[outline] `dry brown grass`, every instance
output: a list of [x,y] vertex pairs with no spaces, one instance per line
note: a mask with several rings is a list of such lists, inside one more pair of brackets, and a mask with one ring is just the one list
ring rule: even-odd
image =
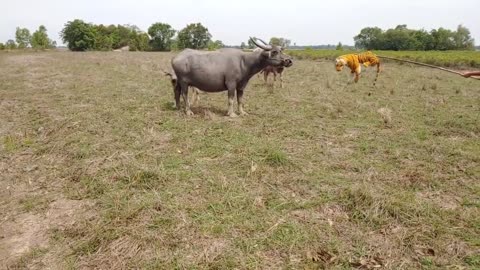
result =
[[153,53],[75,53],[54,51],[41,53],[0,53],[0,225],[0,268],[61,269],[159,269],[184,268],[207,269],[251,268],[270,269],[286,268],[329,269],[369,268],[402,269],[474,269],[480,267],[480,185],[480,84],[476,81],[422,68],[388,64],[380,76],[377,88],[373,88],[374,71],[367,72],[357,85],[346,86],[347,73],[336,73],[330,62],[297,61],[286,73],[285,88],[272,91],[254,76],[247,89],[245,106],[250,116],[233,119],[224,116],[227,105],[225,93],[203,94],[192,118],[171,109],[173,95],[170,84],[158,67],[167,67],[171,54]]

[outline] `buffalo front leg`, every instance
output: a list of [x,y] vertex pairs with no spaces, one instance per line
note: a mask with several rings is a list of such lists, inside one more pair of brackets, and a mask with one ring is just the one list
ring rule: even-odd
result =
[[282,73],[279,73],[279,76],[281,88],[284,88],[284,85]]
[[236,117],[237,115],[234,111],[234,104],[235,92],[235,88],[230,88],[229,86],[228,93],[228,110],[227,115],[230,117]]
[[239,110],[240,115],[243,116],[248,115],[248,114],[244,109],[243,96],[244,92],[243,89],[241,90],[237,90],[237,99]]

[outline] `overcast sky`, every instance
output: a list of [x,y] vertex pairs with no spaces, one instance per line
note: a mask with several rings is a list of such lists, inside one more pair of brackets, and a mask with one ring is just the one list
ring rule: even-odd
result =
[[32,33],[40,25],[45,25],[51,38],[62,44],[58,34],[66,22],[77,18],[96,24],[134,24],[146,31],[151,24],[157,22],[169,23],[178,30],[193,22],[200,22],[208,28],[214,39],[218,39],[229,45],[238,45],[250,36],[256,36],[267,40],[273,36],[286,37],[298,45],[327,44],[335,44],[339,42],[346,44],[353,44],[353,38],[363,27],[376,26],[383,28],[392,28],[399,24],[406,24],[409,28],[429,30],[440,27],[455,29],[460,23],[469,28],[478,45],[480,41],[480,0],[417,0],[394,1],[382,0],[360,1],[344,0],[340,1],[296,0],[287,1],[275,0],[244,0],[240,1],[230,0],[171,0],[167,1],[157,0],[86,0],[79,1],[55,0],[24,0],[22,1],[2,1],[0,15],[0,43],[14,38],[16,26],[29,28]]

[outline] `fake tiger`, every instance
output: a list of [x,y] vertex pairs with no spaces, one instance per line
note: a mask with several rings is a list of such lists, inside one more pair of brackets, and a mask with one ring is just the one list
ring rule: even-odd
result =
[[365,67],[377,65],[377,73],[374,82],[375,86],[380,70],[380,60],[376,55],[369,51],[359,54],[348,54],[340,56],[336,59],[336,71],[342,71],[343,67],[346,66],[350,67],[351,72],[354,76],[354,83],[358,82],[360,76],[361,70],[361,65],[362,63]]

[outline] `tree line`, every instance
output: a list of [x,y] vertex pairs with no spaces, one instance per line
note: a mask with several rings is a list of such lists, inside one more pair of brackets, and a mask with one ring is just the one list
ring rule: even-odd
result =
[[134,25],[97,25],[77,19],[66,23],[60,34],[63,41],[67,45],[70,50],[75,51],[100,50],[105,51],[113,50],[128,46],[130,51],[169,51],[175,49],[182,49],[186,48],[199,49],[208,49],[212,50],[224,47],[224,44],[218,40],[212,40],[212,36],[207,28],[200,23],[193,23],[178,31],[174,29],[171,25],[164,23],[154,23],[149,27],[147,32],[144,32]]
[[371,27],[363,28],[358,35],[354,37],[355,47],[362,49],[377,50],[392,50],[396,51],[407,50],[417,50],[421,51],[436,50],[444,51],[445,50],[475,50],[474,39],[471,37],[469,29],[461,25],[458,26],[456,31],[443,28],[434,29],[429,32],[423,29],[417,30],[407,28],[407,25],[403,24],[391,29],[384,30],[377,27]]
[[29,29],[17,27],[15,34],[15,40],[10,39],[5,43],[0,43],[0,50],[9,49],[9,50],[16,49],[32,48],[35,49],[47,49],[56,47],[56,42],[51,40],[48,36],[46,27],[41,24],[36,31],[31,34]]
[[[71,51],[81,51],[94,50],[107,51],[119,49],[128,46],[130,51],[163,51],[180,50],[185,48],[213,50],[224,47],[234,47],[244,49],[252,49],[256,47],[251,40],[242,42],[240,46],[225,46],[221,40],[212,40],[212,36],[207,28],[200,23],[192,23],[180,30],[176,30],[169,24],[160,22],[152,24],[145,33],[135,25],[108,25],[87,23],[82,20],[76,19],[66,23],[60,34],[63,41]],[[370,27],[364,28],[354,37],[355,47],[359,49],[380,50],[475,50],[474,40],[471,36],[469,29],[460,24],[455,31],[442,28],[434,29],[430,31],[410,29],[404,24],[391,29],[384,30],[377,27]],[[49,38],[45,26],[41,25],[32,35],[27,28],[16,27],[15,40],[9,40],[4,44],[0,42],[0,50],[7,49],[27,48],[42,49],[54,48],[57,43]],[[269,44],[290,48],[304,48],[291,44],[291,40],[281,37],[273,37],[269,40]],[[340,43],[336,47],[333,45],[307,47],[318,49],[336,49],[351,48]]]

